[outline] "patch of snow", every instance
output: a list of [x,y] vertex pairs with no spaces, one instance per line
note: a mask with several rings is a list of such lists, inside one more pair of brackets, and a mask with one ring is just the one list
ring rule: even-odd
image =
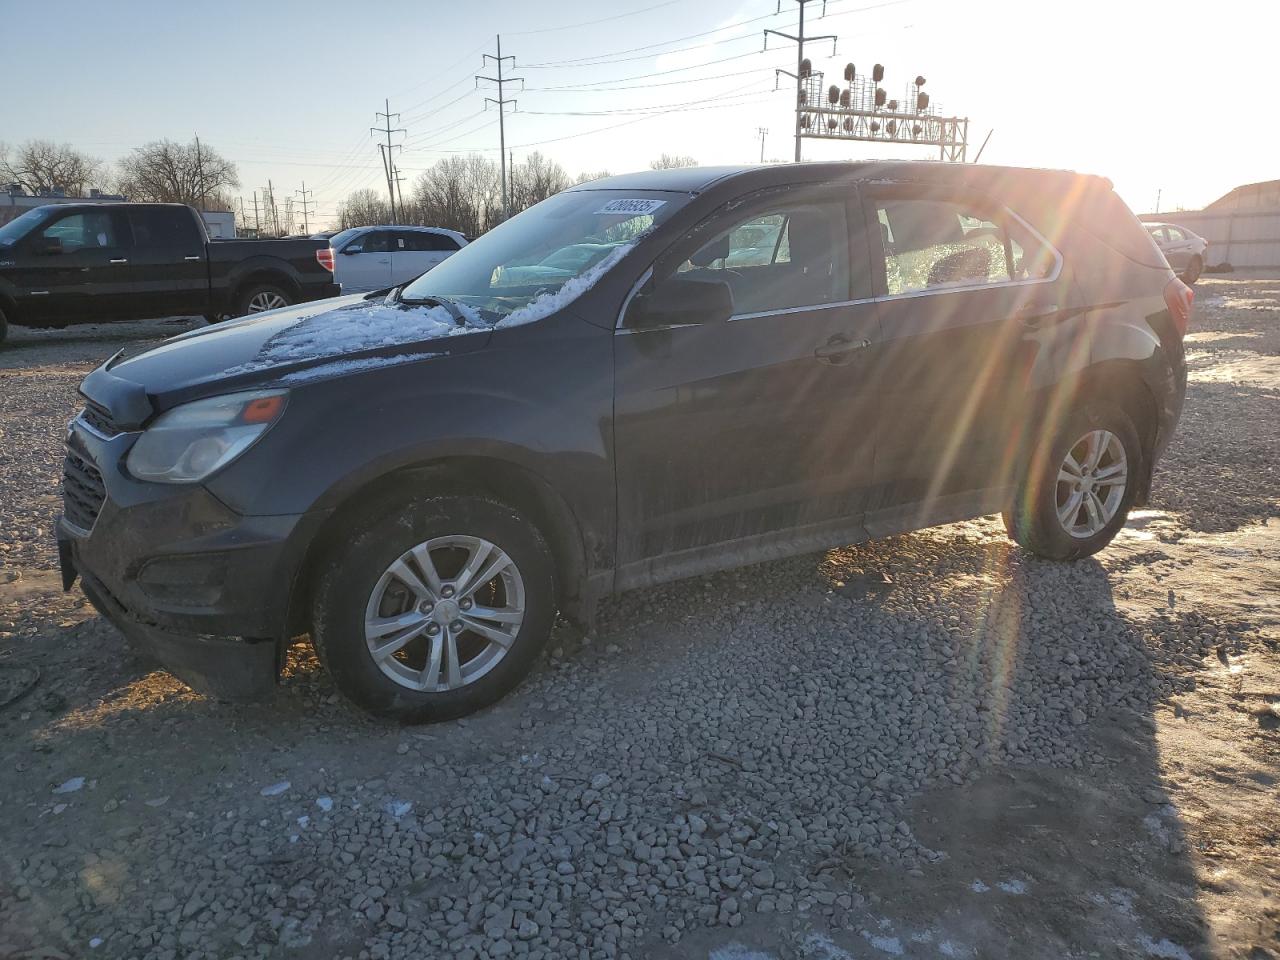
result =
[[291,788],[291,782],[286,780],[264,787],[260,791],[260,795],[264,797],[273,797],[281,795]]
[[973,893],[984,893],[989,891],[991,888],[978,878],[969,886]]
[[1011,879],[998,882],[998,887],[1004,892],[1013,895],[1024,895],[1027,891],[1027,885],[1024,881],[1017,879]]
[[735,942],[712,950],[708,956],[708,960],[778,960],[772,954],[752,949]]
[[875,935],[868,931],[864,930],[862,935],[872,947],[882,952],[895,956],[902,956],[905,950],[897,937]]
[[408,361],[427,359],[430,355],[419,354],[415,355],[401,354],[387,357],[378,357],[349,360],[336,360],[290,373],[279,379],[283,383],[301,383],[381,367],[394,365]]
[[316,799],[315,804],[324,812],[328,812],[332,810],[333,806],[333,800],[327,796],[321,796]]
[[161,807],[167,803],[170,797],[166,795],[150,799],[145,801],[146,805],[155,808]]
[[303,316],[277,332],[267,339],[254,359],[225,371],[226,377],[257,371],[278,365],[327,358],[338,359],[357,352],[404,345],[482,331],[487,328],[473,308],[463,305],[457,306],[468,322],[460,326],[444,306],[412,305],[362,300],[356,303]]
[[499,328],[518,326],[538,321],[564,308],[590,289],[619,261],[636,246],[635,240],[619,245],[601,260],[579,276],[567,280],[558,290],[539,295],[527,305],[514,311],[495,325]]
[[854,960],[853,955],[847,951],[839,947],[828,937],[819,933],[812,933],[802,942],[802,951],[804,956],[816,960]]
[[69,779],[57,787],[52,790],[53,794],[65,794],[79,791],[85,785],[85,777],[80,776]]
[[384,811],[395,819],[398,820],[410,812],[413,806],[412,802],[392,799],[386,802],[383,807]]
[[953,958],[964,957],[969,955],[967,948],[954,944],[948,940],[940,942],[938,946],[939,953],[944,956]]
[[1150,956],[1161,958],[1165,960],[1192,960],[1190,953],[1183,947],[1163,938],[1157,942],[1147,935],[1142,935],[1139,939],[1139,943]]
[[89,946],[91,949],[95,949],[102,945],[104,939],[100,937],[94,937],[89,940]]
[[299,827],[306,828],[309,824],[311,818],[307,815],[303,815],[298,817],[296,821]]
[[55,815],[59,815],[63,812],[68,808],[68,803],[59,803],[54,805],[51,812]]

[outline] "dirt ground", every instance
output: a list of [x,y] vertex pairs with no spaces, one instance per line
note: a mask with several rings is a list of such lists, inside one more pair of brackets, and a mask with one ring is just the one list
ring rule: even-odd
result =
[[[15,333],[0,355],[0,958],[161,957],[613,956],[753,960],[936,957],[1280,958],[1280,280],[1203,279],[1187,347],[1191,382],[1181,427],[1156,477],[1154,500],[1099,557],[1068,568],[1024,558],[992,518],[630,594],[611,602],[595,638],[559,630],[534,677],[502,703],[467,721],[413,729],[371,723],[342,702],[305,647],[295,651],[276,698],[239,707],[204,700],[136,657],[77,593],[60,592],[50,528],[58,509],[62,427],[76,410],[75,384],[115,349],[185,330],[182,321]],[[938,676],[979,686],[969,724],[938,712],[927,697]],[[535,869],[528,906],[515,886],[523,832],[556,852],[549,882]],[[539,819],[515,785],[528,782],[581,805],[572,830],[561,807]],[[894,587],[848,600],[841,592],[864,570],[890,573]],[[516,810],[496,845],[482,840],[498,808]],[[657,832],[678,864],[643,858]]]

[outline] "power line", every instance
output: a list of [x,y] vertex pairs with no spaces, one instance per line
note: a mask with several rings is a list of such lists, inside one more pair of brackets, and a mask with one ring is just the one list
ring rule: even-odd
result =
[[662,2],[643,8],[593,20],[585,21],[554,27],[548,27],[525,31],[509,32],[509,35],[524,36],[579,28],[617,20],[641,14],[683,2],[683,0],[664,0]]

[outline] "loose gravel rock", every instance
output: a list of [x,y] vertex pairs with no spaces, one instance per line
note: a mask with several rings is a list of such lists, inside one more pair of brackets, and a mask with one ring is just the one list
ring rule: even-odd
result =
[[[934,880],[972,849],[935,840],[937,816],[920,818],[920,798],[949,790],[971,797],[995,772],[1060,771],[1063,777],[1119,779],[1146,815],[1170,804],[1167,789],[1122,764],[1095,730],[1146,730],[1164,703],[1191,701],[1208,670],[1228,671],[1273,641],[1271,620],[1225,616],[1176,577],[1189,532],[1229,532],[1275,512],[1278,439],[1242,425],[1238,435],[1200,421],[1206,408],[1250,419],[1276,400],[1274,387],[1229,388],[1193,380],[1186,423],[1161,474],[1158,505],[1187,511],[1144,532],[1142,519],[1102,561],[1050,564],[1017,550],[986,520],[627,594],[607,607],[597,643],[559,629],[534,677],[506,701],[472,719],[405,731],[376,724],[345,706],[305,648],[296,649],[274,703],[237,707],[202,700],[129,654],[117,634],[46,578],[62,423],[75,407],[74,386],[89,364],[59,365],[58,350],[42,342],[1,356],[0,521],[4,522],[9,593],[0,596],[0,656],[39,664],[46,683],[0,717],[0,953],[44,948],[109,957],[623,957],[708,955],[708,944],[765,943],[790,923],[813,929],[787,948],[802,956],[842,956],[828,934],[893,954],[928,948],[951,956],[1000,955],[992,938],[963,948],[932,929],[890,931],[877,884]],[[1033,900],[1051,879],[1006,869],[995,852],[958,883],[953,896]],[[1214,478],[1184,479],[1189,463],[1215,463]],[[1164,828],[1161,856],[1180,857],[1177,834]],[[1238,489],[1223,480],[1248,462],[1250,479]],[[1165,567],[1181,595],[1165,600]],[[893,589],[848,590],[871,581]]]

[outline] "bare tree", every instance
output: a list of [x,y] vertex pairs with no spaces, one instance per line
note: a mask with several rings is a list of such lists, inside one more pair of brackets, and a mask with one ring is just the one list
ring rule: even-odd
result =
[[512,175],[512,200],[511,205],[513,212],[519,212],[567,188],[570,184],[569,177],[562,167],[539,152],[535,151],[528,154],[523,163],[515,166]]
[[574,184],[581,184],[609,177],[612,174],[607,170],[600,170],[600,171],[580,173],[574,180]]
[[381,192],[366,188],[353,191],[339,207],[339,228],[344,229],[355,227],[390,223],[390,209],[387,200],[382,197]]
[[13,149],[0,143],[0,184],[16,183],[26,192],[32,194],[59,189],[65,190],[69,196],[81,196],[101,178],[102,162],[77,151],[68,144],[58,144],[52,141],[35,139],[28,141]]
[[117,189],[132,200],[152,202],[180,202],[200,207],[219,206],[227,208],[229,201],[224,191],[238,188],[240,183],[236,166],[207,145],[196,143],[183,144],[168,140],[159,140],[135,148],[119,162]]
[[687,155],[669,154],[664,152],[660,157],[650,163],[650,168],[655,170],[698,166],[698,162],[694,157]]

